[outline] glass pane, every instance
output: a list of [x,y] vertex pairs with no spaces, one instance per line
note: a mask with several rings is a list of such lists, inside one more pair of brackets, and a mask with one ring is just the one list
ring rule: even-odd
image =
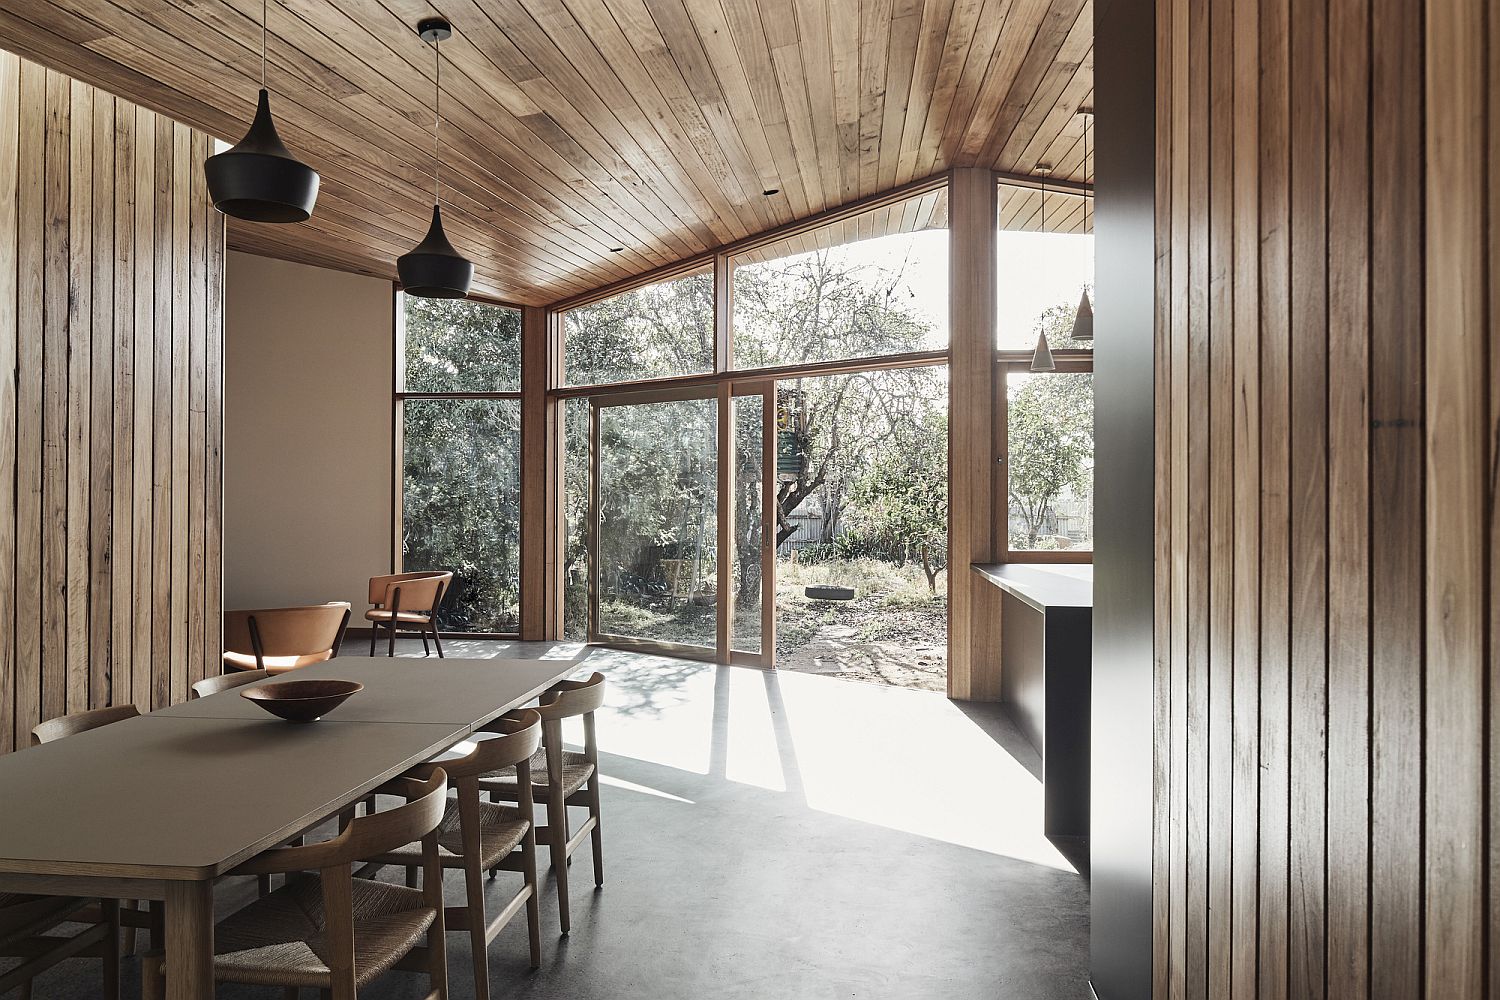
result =
[[711,647],[716,645],[716,587],[717,487],[716,448],[717,402],[714,398],[601,407],[599,411],[600,486],[599,569],[599,631],[604,634]]
[[1094,273],[1093,198],[1048,190],[1044,199],[1039,189],[999,185],[997,248],[997,348],[1004,350],[1034,350],[1039,333],[1045,331],[1050,349],[1092,349],[1092,340],[1076,341],[1070,338],[1085,289],[1092,308]]
[[586,385],[704,373],[714,370],[714,301],[712,267],[702,271],[636,289],[562,313],[566,380],[568,385]]
[[776,648],[778,667],[936,691],[946,684],[948,471],[947,466],[947,368],[935,366],[777,382],[777,479]]
[[398,306],[404,325],[405,357],[405,392],[481,392],[520,391],[520,311],[479,301],[431,299],[401,294]]
[[1062,550],[1093,550],[1093,375],[1089,373],[1013,373],[1008,374],[1007,401],[1008,547],[1013,551]]
[[589,509],[590,463],[589,443],[591,403],[583,397],[564,400],[564,468],[565,544],[563,574],[564,601],[562,633],[565,640],[586,642],[588,625],[588,561],[587,538]]
[[946,187],[865,214],[745,252],[732,257],[734,366],[741,369],[799,364],[942,349],[948,343],[948,199]]
[[761,554],[764,498],[763,477],[764,397],[759,394],[733,398],[735,422],[735,539],[732,576],[735,586],[735,613],[732,632],[732,649],[760,653],[762,646],[761,609]]
[[403,571],[447,569],[455,573],[454,584],[439,617],[440,629],[462,632],[515,632],[518,627],[519,581],[520,401],[512,399],[486,400],[406,400],[403,405],[404,462],[403,503]]

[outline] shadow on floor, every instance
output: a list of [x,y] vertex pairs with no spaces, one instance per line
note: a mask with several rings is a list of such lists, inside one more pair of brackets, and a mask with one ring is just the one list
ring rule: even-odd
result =
[[[782,674],[595,649],[580,669],[605,671],[612,687],[600,720],[606,887],[593,892],[586,847],[572,867],[572,935],[559,937],[553,882],[542,891],[543,968],[528,969],[524,919],[506,928],[489,948],[493,997],[631,1000],[826,1000],[839,997],[899,1000],[1080,1000],[1087,997],[1088,886],[1064,853],[1040,836],[1040,787],[1032,771],[1012,754],[1014,728],[990,706],[965,706],[936,695],[805,675]],[[97,995],[97,964],[80,960],[66,963],[37,982],[38,998],[79,1000]],[[451,655],[491,658],[577,655],[577,646],[466,641],[445,644]],[[371,1000],[406,1000],[424,995],[424,977],[393,972],[360,995]],[[468,936],[449,935],[450,996],[472,998]],[[254,892],[247,879],[227,879],[215,891],[219,908],[227,913]],[[514,890],[514,876],[503,872],[490,889],[497,904]],[[220,998],[272,997],[275,992],[224,986]],[[137,963],[126,968],[127,1000],[137,997]],[[419,642],[402,640],[398,653],[422,655]],[[462,884],[451,876],[446,891],[457,902]]]

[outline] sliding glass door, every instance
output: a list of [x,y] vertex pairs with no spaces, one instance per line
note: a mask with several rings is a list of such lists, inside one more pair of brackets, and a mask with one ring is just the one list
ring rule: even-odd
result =
[[589,599],[588,640],[727,662],[732,658],[760,664],[765,638],[762,592],[768,585],[762,517],[765,485],[763,438],[767,412],[762,389],[746,389],[734,396],[713,385],[658,392],[609,394],[590,398]]

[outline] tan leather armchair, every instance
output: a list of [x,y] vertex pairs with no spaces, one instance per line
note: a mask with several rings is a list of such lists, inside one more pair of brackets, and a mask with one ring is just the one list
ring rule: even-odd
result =
[[370,655],[374,657],[377,638],[381,627],[389,631],[388,656],[394,656],[395,635],[399,629],[415,630],[422,634],[424,654],[428,653],[427,635],[431,634],[440,659],[444,656],[436,621],[437,612],[453,578],[452,572],[411,572],[370,578],[369,601],[373,606],[364,617],[373,624]]
[[224,670],[264,670],[273,675],[334,658],[341,643],[351,614],[351,605],[346,602],[333,602],[321,605],[285,608],[229,611],[224,615]]

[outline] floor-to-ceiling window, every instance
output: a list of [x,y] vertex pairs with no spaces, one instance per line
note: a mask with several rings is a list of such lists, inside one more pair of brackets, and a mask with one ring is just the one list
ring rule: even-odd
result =
[[564,447],[564,635],[939,689],[945,673],[947,518],[947,189],[935,184],[863,211],[749,244],[615,293],[566,304],[556,312]]
[[520,576],[519,561],[520,503],[520,313],[512,308],[471,300],[428,299],[398,294],[396,416],[399,477],[396,564],[400,571],[444,569],[455,573],[453,586],[439,614],[439,627],[453,632],[512,634],[518,630]]
[[[1094,270],[1091,194],[1004,183],[998,189],[996,319],[998,425],[995,440],[1006,511],[1004,531],[1008,561],[1090,561],[1093,545],[1094,488],[1092,319]],[[1047,344],[1051,368],[1040,364],[1039,338]]]

